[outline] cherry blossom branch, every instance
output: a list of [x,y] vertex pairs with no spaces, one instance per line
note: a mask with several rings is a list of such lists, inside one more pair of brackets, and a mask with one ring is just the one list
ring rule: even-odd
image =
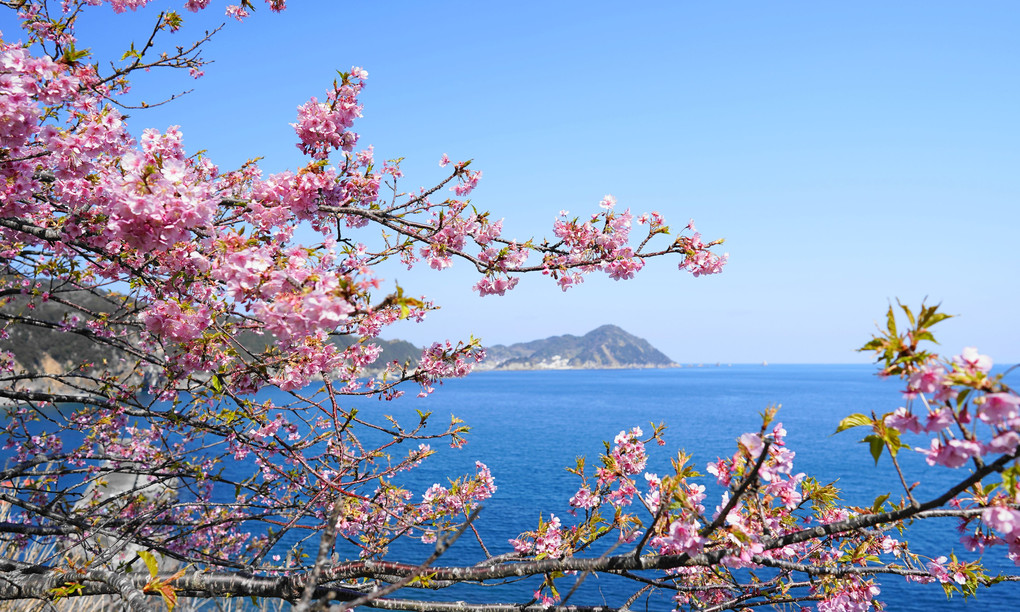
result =
[[839,521],[802,530],[763,542],[765,549],[773,549],[830,535],[901,521],[925,511],[931,511],[945,505],[955,497],[992,473],[1000,472],[1011,462],[1020,457],[1020,446],[1011,453],[1005,455],[975,471],[968,477],[949,489],[943,494],[924,503],[911,505],[896,511],[864,515],[843,521]]
[[[825,598],[821,595],[806,595],[794,597],[779,597],[749,604],[754,607],[765,606],[781,606],[787,604],[793,604],[808,601],[819,601]],[[747,606],[746,600],[751,596],[741,596],[729,602],[715,606],[705,607],[703,612],[719,612],[723,610],[733,610]]]
[[[831,576],[840,577],[853,575],[868,576],[879,574],[884,574],[904,576],[930,577],[931,573],[927,570],[914,569],[905,567],[894,567],[890,565],[870,565],[863,567],[857,567],[850,565],[834,565],[830,566],[799,563],[754,554],[753,561],[759,565],[798,572],[811,576]],[[994,579],[983,580],[983,584],[991,584],[1001,581],[1020,581],[1020,576],[1001,576]]]
[[725,523],[731,510],[737,505],[750,485],[758,480],[758,475],[768,456],[768,451],[771,445],[771,440],[765,438],[760,453],[753,467],[746,475],[718,515],[713,522],[702,529],[699,533],[700,537],[705,537],[709,535]]
[[322,569],[330,559],[330,551],[334,546],[336,541],[337,523],[343,510],[343,506],[338,498],[333,504],[321,536],[317,556],[298,604],[294,608],[296,612],[308,612]]
[[448,549],[465,531],[477,517],[481,507],[474,507],[465,521],[457,530],[452,533],[441,536],[437,539],[434,552],[403,579],[381,588],[368,593],[361,597],[337,607],[331,608],[331,611],[344,612],[362,605],[371,605],[371,602],[375,601],[406,586],[423,575],[428,568],[445,553]]
[[[910,504],[914,506],[917,502],[913,495],[911,488],[907,484],[904,474],[897,458],[897,453],[890,449],[890,457],[896,472],[903,487]],[[889,448],[888,443],[887,444],[887,448]]]

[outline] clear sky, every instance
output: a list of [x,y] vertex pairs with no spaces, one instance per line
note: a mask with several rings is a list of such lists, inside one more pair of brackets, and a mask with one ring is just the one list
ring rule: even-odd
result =
[[[454,159],[471,159],[485,174],[472,203],[506,219],[506,236],[546,236],[559,209],[586,215],[607,192],[635,212],[658,210],[678,228],[692,216],[707,238],[724,237],[731,261],[722,275],[695,279],[676,271],[676,262],[654,261],[634,280],[619,283],[597,276],[564,295],[545,277],[528,278],[509,296],[478,298],[469,290],[475,279],[463,264],[448,272],[386,270],[412,294],[426,294],[444,307],[420,326],[403,325],[390,333],[419,343],[474,334],[490,345],[565,333],[580,334],[608,322],[646,338],[678,362],[859,362],[868,359],[852,350],[865,342],[891,299],[917,305],[924,296],[960,317],[942,324],[943,349],[952,354],[972,344],[1002,363],[1019,361],[1020,232],[1020,4],[1013,2],[657,2],[293,2],[284,14],[274,15],[263,5],[244,25],[230,21],[208,46],[204,56],[215,61],[200,81],[154,73],[134,82],[147,102],[192,85],[196,91],[164,107],[131,113],[132,130],[180,124],[189,151],[204,149],[224,170],[259,155],[267,172],[304,165],[291,126],[297,106],[312,96],[323,97],[337,70],[359,65],[369,71],[360,144],[375,144],[377,159],[404,156],[405,188],[430,185],[444,175],[436,163],[444,152]],[[116,17],[105,7],[82,20],[81,35],[101,58],[142,40],[152,12]],[[220,6],[197,16],[185,14],[187,28],[169,41],[181,45],[198,30],[224,22]],[[9,15],[0,17],[6,39],[17,37]]]

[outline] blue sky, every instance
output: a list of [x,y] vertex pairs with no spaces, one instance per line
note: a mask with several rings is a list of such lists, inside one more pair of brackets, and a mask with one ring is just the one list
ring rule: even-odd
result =
[[[1020,144],[1020,5],[1013,2],[532,3],[296,2],[280,16],[263,7],[246,23],[229,22],[204,52],[214,62],[199,81],[155,73],[135,81],[136,91],[148,101],[193,85],[196,91],[164,107],[131,113],[132,130],[180,124],[189,151],[204,149],[224,169],[259,155],[267,172],[303,165],[291,127],[296,107],[312,96],[323,96],[337,70],[361,65],[371,74],[363,97],[365,118],[355,128],[381,159],[404,156],[405,188],[430,185],[441,177],[438,158],[472,159],[485,174],[472,203],[505,219],[506,235],[547,236],[557,210],[586,214],[608,193],[636,212],[658,210],[678,228],[692,216],[707,238],[724,237],[731,261],[723,275],[693,279],[668,261],[651,262],[637,279],[620,283],[596,276],[565,295],[544,277],[527,278],[507,297],[477,298],[470,289],[475,277],[463,264],[448,272],[384,270],[412,293],[428,295],[444,307],[421,325],[401,325],[390,334],[422,343],[474,334],[493,345],[565,333],[579,334],[612,322],[651,342],[679,362],[864,362],[853,349],[865,342],[891,299],[915,305],[925,297],[960,317],[942,324],[943,348],[952,354],[972,344],[1002,363],[1020,361],[1018,213]],[[101,58],[142,40],[151,11],[120,17],[103,8],[82,19],[81,35]],[[225,20],[219,6],[197,16],[186,13],[186,30],[170,40],[173,45]],[[7,39],[15,33],[7,14],[0,23]]]

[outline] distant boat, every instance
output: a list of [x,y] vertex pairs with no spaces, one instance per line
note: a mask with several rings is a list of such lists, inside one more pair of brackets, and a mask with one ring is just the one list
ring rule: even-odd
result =
[[768,364],[768,362],[763,360],[762,365],[763,366],[767,366]]

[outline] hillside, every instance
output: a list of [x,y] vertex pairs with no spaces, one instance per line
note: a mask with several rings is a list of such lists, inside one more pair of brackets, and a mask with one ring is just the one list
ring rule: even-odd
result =
[[[94,364],[85,371],[107,370],[116,375],[125,375],[132,371],[137,360],[114,347],[96,343],[81,335],[64,333],[54,328],[75,314],[75,310],[56,300],[35,304],[30,309],[26,298],[17,296],[0,308],[0,319],[10,316],[27,316],[41,323],[36,325],[6,325],[7,337],[0,340],[0,350],[10,350],[14,353],[17,371],[38,374],[54,374],[71,370],[83,362]],[[564,335],[505,346],[497,345],[486,348],[486,358],[476,370],[588,369],[672,367],[675,363],[645,340],[632,335],[613,325],[604,325],[582,336]],[[91,295],[78,290],[61,293],[62,302],[76,304],[87,313],[110,313],[124,309],[123,298],[113,295]],[[370,374],[390,362],[407,363],[413,368],[420,358],[421,349],[406,341],[373,339],[383,350]],[[239,339],[245,347],[257,353],[273,339],[248,333]],[[337,336],[331,340],[343,349],[357,339],[347,336]],[[159,373],[153,368],[142,375],[153,376]]]
[[645,340],[632,335],[615,325],[604,325],[582,336],[564,335],[507,346],[499,345],[486,348],[486,360],[475,369],[484,370],[580,369],[675,367],[675,363]]
[[[12,375],[4,377],[4,385],[13,390],[61,393],[75,393],[102,384],[103,375],[110,374],[132,384],[155,380],[159,375],[158,368],[140,362],[138,351],[132,349],[118,334],[101,342],[86,328],[86,321],[102,317],[114,321],[131,320],[134,306],[130,300],[116,293],[95,294],[68,286],[51,283],[46,287],[52,296],[48,301],[8,292],[0,304],[0,353],[13,355]],[[117,328],[130,336],[132,325],[122,325]],[[77,333],[64,330],[75,329]]]
[[[87,376],[98,375],[105,372],[120,377],[133,375],[157,378],[160,369],[151,366],[136,371],[137,358],[118,347],[95,341],[83,334],[67,333],[60,329],[60,324],[73,320],[77,314],[84,322],[96,315],[115,315],[131,320],[131,315],[124,317],[125,299],[115,294],[97,294],[75,290],[59,291],[59,297],[45,302],[18,295],[5,297],[7,302],[0,305],[0,350],[13,352],[15,373],[28,375],[36,380],[20,380],[20,389],[66,391],[70,389],[54,380],[36,378],[76,371]],[[369,373],[375,373],[390,362],[409,363],[412,368],[417,365],[422,350],[407,341],[372,339],[382,350],[374,368],[369,368]],[[241,345],[251,352],[261,352],[274,341],[270,336],[244,332],[238,338]],[[358,339],[351,336],[335,336],[330,340],[342,350]],[[82,327],[81,322],[71,327]]]
[[[379,338],[374,338],[369,342],[379,346],[382,350],[378,358],[369,371],[374,372],[380,371],[389,363],[395,361],[402,364],[409,363],[412,370],[419,362],[422,350],[411,343],[403,340],[387,340]],[[355,342],[357,338],[353,336],[335,336],[330,340],[340,348],[346,348]]]

